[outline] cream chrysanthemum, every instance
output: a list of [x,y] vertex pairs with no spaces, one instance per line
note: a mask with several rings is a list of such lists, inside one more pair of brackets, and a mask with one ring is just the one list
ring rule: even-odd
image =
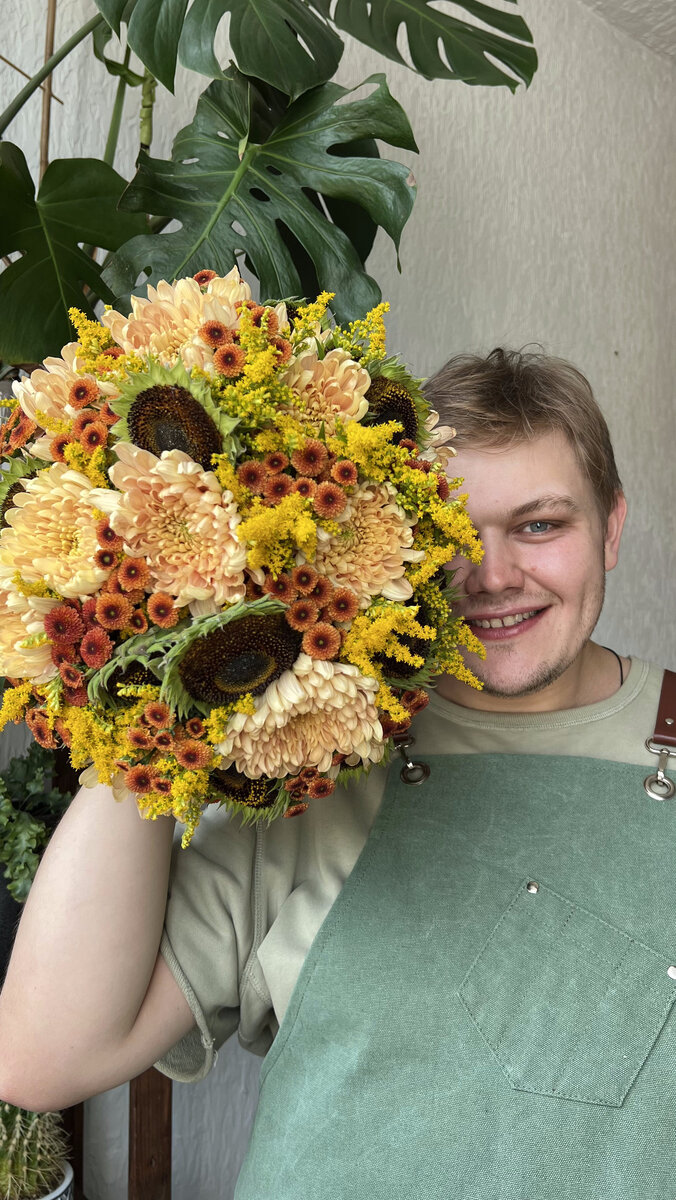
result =
[[[79,410],[69,402],[69,393],[72,385],[83,380],[82,362],[78,357],[79,342],[64,345],[61,358],[48,357],[44,363],[44,367],[34,370],[29,378],[13,383],[13,391],[24,413],[41,427],[45,419],[56,427],[61,422],[74,420]],[[34,441],[28,448],[31,454],[49,461],[54,461],[50,446],[54,433],[49,432]],[[97,390],[104,397],[109,398],[117,394],[117,389],[111,382],[96,381]]]
[[428,449],[420,454],[420,458],[440,462],[444,470],[448,470],[452,458],[456,456],[457,452],[454,447],[448,444],[456,434],[455,428],[445,425],[439,425],[439,413],[431,409],[424,423],[426,430],[431,434]]
[[51,643],[47,642],[34,647],[24,647],[20,644],[32,635],[44,632],[44,615],[57,603],[52,599],[22,596],[7,583],[0,590],[0,610],[3,614],[0,623],[0,675],[32,680],[36,683],[45,683],[58,674],[58,669],[51,658]]
[[166,591],[175,598],[175,608],[189,604],[192,616],[211,615],[224,605],[245,598],[246,545],[238,540],[235,530],[241,519],[231,493],[222,488],[213,472],[206,471],[182,450],[163,451],[161,458],[130,443],[121,442],[114,447],[119,461],[109,469],[109,476],[118,491],[95,489],[93,502],[108,514],[114,531],[124,539],[124,553],[147,560],[154,590]]
[[[213,347],[208,346],[198,332],[208,321],[217,321],[233,331],[239,327],[240,320],[235,305],[251,298],[250,288],[240,277],[236,266],[225,276],[211,279],[204,291],[194,278],[184,278],[172,284],[161,280],[156,287],[148,286],[148,298],[132,297],[132,314],[127,317],[112,309],[102,315],[101,320],[124,351],[155,355],[163,366],[173,366],[179,356],[188,370],[194,367],[207,369],[213,361]],[[288,325],[285,304],[278,304],[275,309],[281,327]]]
[[354,665],[315,659],[301,652],[292,669],[286,671],[256,700],[257,708],[253,714],[235,713],[231,718],[226,738],[215,748],[224,758],[224,767],[234,764],[238,771],[254,779],[264,775],[274,778],[282,778],[310,765],[327,772],[331,766],[334,751],[349,755],[355,754],[365,761],[380,762],[384,752],[383,730],[378,717],[375,698],[379,685],[375,679],[361,674]]
[[357,594],[361,608],[367,608],[373,596],[381,595],[390,600],[401,601],[410,598],[413,589],[404,574],[406,563],[420,561],[426,552],[413,549],[414,536],[412,530],[417,518],[408,516],[396,500],[397,493],[392,484],[386,482],[379,484],[360,483],[349,498],[345,510],[336,518],[341,532],[333,535],[318,527],[317,554],[312,564],[319,573],[328,577],[335,587],[349,587]]
[[302,418],[318,432],[323,420],[327,435],[334,435],[337,415],[345,422],[352,420],[361,421],[369,407],[365,394],[372,381],[367,371],[351,358],[348,352],[342,349],[335,349],[328,352],[321,360],[315,352],[303,353],[292,362],[282,376],[282,381],[302,397],[307,406]]
[[84,599],[98,590],[107,577],[108,570],[97,566],[94,557],[99,547],[92,517],[93,493],[91,482],[86,476],[58,462],[24,482],[25,491],[17,493],[6,515],[7,525],[0,534],[0,575],[11,578],[17,570],[28,583],[43,580],[63,597]]

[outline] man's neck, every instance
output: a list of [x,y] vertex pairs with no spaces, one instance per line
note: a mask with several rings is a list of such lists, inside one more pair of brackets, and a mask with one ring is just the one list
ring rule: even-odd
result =
[[[586,706],[609,698],[621,687],[620,666],[614,653],[590,640],[577,658],[553,683],[538,691],[518,696],[493,695],[483,690],[477,690],[447,674],[436,677],[436,694],[463,707],[485,711],[523,713],[558,711]],[[631,665],[631,659],[621,657],[622,670],[625,681]]]

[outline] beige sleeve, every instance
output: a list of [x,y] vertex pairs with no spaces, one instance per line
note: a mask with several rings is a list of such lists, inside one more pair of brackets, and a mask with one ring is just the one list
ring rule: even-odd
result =
[[179,1082],[198,1082],[214,1067],[217,1049],[237,1030],[240,1019],[240,982],[253,944],[254,926],[252,891],[257,829],[242,826],[239,818],[230,816],[225,809],[207,808],[188,848],[180,849],[183,826],[177,825],[171,863],[167,905],[160,951],[188,1002],[195,1019],[195,1027],[161,1059],[154,1063],[158,1070]]

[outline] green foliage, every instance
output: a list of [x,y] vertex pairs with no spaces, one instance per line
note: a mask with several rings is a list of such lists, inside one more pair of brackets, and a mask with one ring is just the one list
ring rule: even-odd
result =
[[0,867],[4,867],[4,875],[9,893],[21,904],[26,900],[41,857],[56,824],[73,796],[52,786],[55,763],[55,753],[32,743],[26,755],[12,759],[8,767],[0,775]]
[[339,322],[356,318],[380,300],[380,288],[365,271],[351,239],[308,198],[305,190],[352,203],[389,234],[397,247],[415,198],[406,166],[398,163],[357,154],[337,157],[334,148],[372,137],[407,150],[417,149],[406,115],[390,94],[383,75],[374,75],[365,82],[376,86],[365,98],[347,101],[353,91],[330,82],[307,93],[287,109],[272,106],[253,81],[231,67],[225,80],[212,83],[199,100],[194,121],[176,136],[171,161],[155,160],[141,152],[136,176],[122,198],[122,207],[178,220],[182,227],[174,232],[136,237],[113,257],[103,277],[120,295],[124,306],[140,272],[149,271],[148,284],[193,273],[207,265],[225,274],[243,252],[259,280],[262,296],[301,295],[303,290],[293,255],[279,238],[279,226],[284,226],[312,260],[319,288],[337,292],[332,308]]
[[52,161],[44,175],[37,196],[23,153],[11,143],[0,143],[0,255],[21,251],[22,257],[8,266],[0,276],[0,307],[3,317],[0,329],[0,357],[9,362],[37,361],[54,352],[73,337],[67,310],[74,305],[94,315],[82,291],[85,283],[100,298],[110,302],[115,298],[101,282],[99,265],[80,247],[84,242],[114,250],[146,226],[143,217],[119,212],[116,208],[126,182],[110,166],[95,159],[72,159]]
[[[471,24],[432,6],[430,0],[389,0],[385,3],[361,0],[314,0],[314,5],[327,15],[332,11],[333,21],[339,28],[396,62],[406,62],[396,46],[400,27],[405,26],[413,66],[417,72],[429,79],[438,78],[457,79],[469,84],[506,85],[514,92],[519,80],[529,84],[537,66],[537,57],[528,27],[522,18],[473,0],[456,0],[452,7],[460,7],[482,24]],[[485,25],[499,31],[493,34]]]
[[69,1147],[61,1116],[56,1113],[33,1113],[0,1100],[0,1195],[3,1200],[25,1200],[46,1195],[57,1187],[62,1180]]
[[[303,0],[195,0],[187,13],[188,0],[137,0],[128,21],[128,43],[142,61],[169,90],[173,90],[177,58],[188,68],[217,79],[223,73],[214,53],[214,40],[218,26],[227,12],[230,16],[229,40],[233,55],[241,71],[271,84],[293,98],[331,77],[337,68],[343,49],[342,40],[317,11]],[[125,19],[126,0],[97,0],[97,6],[117,33]]]

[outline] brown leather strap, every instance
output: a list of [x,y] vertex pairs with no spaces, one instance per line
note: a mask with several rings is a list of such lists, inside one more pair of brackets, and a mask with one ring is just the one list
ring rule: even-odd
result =
[[652,740],[656,743],[676,748],[676,672],[665,670],[664,674],[655,727],[655,731],[652,735]]

